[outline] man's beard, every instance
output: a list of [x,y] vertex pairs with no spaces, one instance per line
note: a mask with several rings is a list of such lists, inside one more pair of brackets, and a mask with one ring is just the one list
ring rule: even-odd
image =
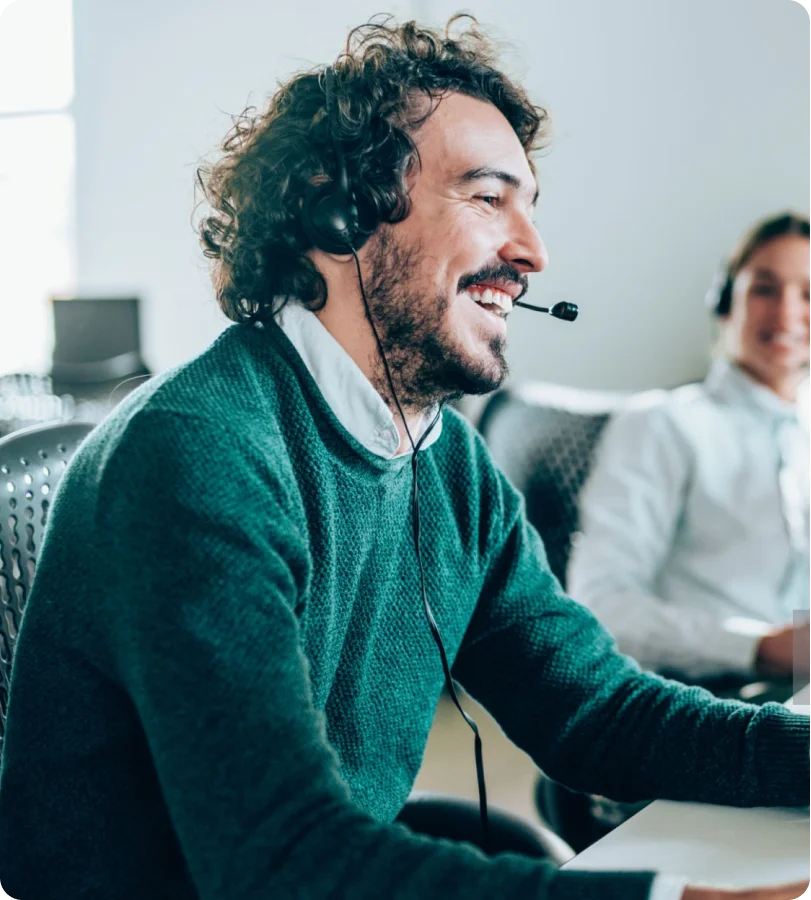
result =
[[[424,254],[421,245],[409,245],[395,239],[389,225],[381,225],[373,238],[376,244],[370,256],[370,276],[365,286],[368,304],[394,383],[397,397],[404,408],[424,410],[438,402],[456,400],[467,394],[484,394],[499,388],[509,372],[505,357],[506,341],[498,335],[489,340],[490,359],[478,359],[465,355],[444,320],[451,300],[439,293],[431,299],[411,286],[411,279],[419,270]],[[391,391],[382,361],[380,361],[371,380],[383,398],[390,398]]]

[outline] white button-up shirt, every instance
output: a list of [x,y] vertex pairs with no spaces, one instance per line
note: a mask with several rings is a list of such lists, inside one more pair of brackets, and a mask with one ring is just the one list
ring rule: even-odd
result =
[[618,640],[621,649],[647,667],[698,678],[727,673],[747,674],[752,672],[759,638],[772,627],[790,623],[793,611],[809,608],[809,435],[798,420],[796,405],[786,402],[726,361],[716,361],[703,384],[639,395],[609,423],[598,447],[595,465],[581,496],[581,533],[575,541],[568,573],[568,587],[573,597],[591,608]]

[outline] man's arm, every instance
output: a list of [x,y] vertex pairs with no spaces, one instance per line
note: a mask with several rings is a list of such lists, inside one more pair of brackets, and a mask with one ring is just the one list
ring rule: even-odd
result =
[[[137,712],[179,845],[200,900],[265,900],[290,897],[374,898],[431,897],[644,900],[653,876],[645,873],[606,874],[562,872],[536,860],[508,855],[490,859],[468,845],[435,841],[409,833],[403,826],[377,822],[352,802],[327,739],[323,715],[314,707],[299,632],[300,603],[309,587],[309,560],[299,513],[271,459],[220,427],[163,413],[140,414],[105,467],[98,513],[100,583],[104,584],[104,606],[99,617],[119,679]],[[222,459],[240,462],[223,471]]]
[[808,719],[771,703],[762,708],[713,698],[709,692],[642,673],[636,663],[618,653],[613,640],[586,608],[565,596],[549,570],[540,538],[524,517],[523,502],[504,478],[501,484],[505,499],[504,540],[495,550],[482,597],[453,668],[465,688],[491,711],[511,739],[531,755],[546,773],[573,788],[627,801],[662,798],[740,805],[808,805]]
[[694,679],[731,673],[745,675],[754,673],[760,638],[772,629],[768,622],[753,619],[721,621],[712,610],[673,608],[655,594],[656,579],[669,554],[682,511],[691,468],[691,450],[663,408],[636,408],[620,414],[608,425],[597,448],[595,465],[580,496],[580,534],[574,545],[567,575],[568,588],[574,598],[590,608],[616,639],[622,652],[634,657],[645,668],[678,672]]

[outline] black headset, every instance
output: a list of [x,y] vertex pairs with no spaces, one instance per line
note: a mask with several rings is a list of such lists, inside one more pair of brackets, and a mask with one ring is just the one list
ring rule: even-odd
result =
[[705,303],[715,317],[727,317],[731,310],[734,278],[730,274],[728,265],[724,264],[719,270],[705,297]]
[[328,127],[335,154],[337,173],[336,179],[308,186],[301,209],[301,221],[305,234],[315,247],[332,254],[343,254],[360,249],[374,230],[374,226],[367,222],[361,227],[358,203],[350,182],[341,143],[338,137],[338,127],[335,94],[335,73],[333,67],[327,67],[324,74],[326,115]]

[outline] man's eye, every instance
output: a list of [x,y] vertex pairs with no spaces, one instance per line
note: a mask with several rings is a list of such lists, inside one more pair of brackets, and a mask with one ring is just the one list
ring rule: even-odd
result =
[[496,195],[477,195],[476,199],[480,200],[492,206],[496,206],[500,203],[500,198]]
[[754,285],[752,289],[754,294],[761,296],[770,296],[775,293],[775,289],[772,285],[760,284],[758,285]]

